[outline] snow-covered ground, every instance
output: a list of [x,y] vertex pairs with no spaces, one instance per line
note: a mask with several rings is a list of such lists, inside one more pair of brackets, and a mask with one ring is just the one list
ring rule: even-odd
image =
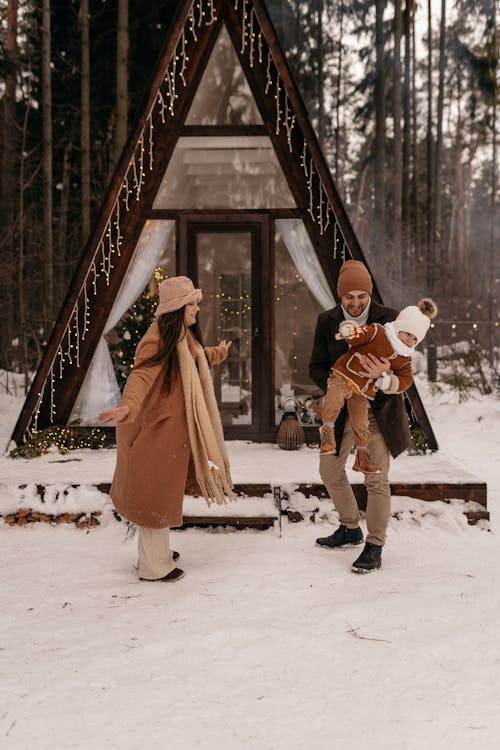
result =
[[[331,533],[333,514],[325,514],[325,522],[285,524],[280,539],[275,532],[189,531],[172,534],[186,576],[179,584],[139,583],[134,569],[135,541],[126,537],[126,527],[104,513],[104,525],[87,533],[72,527],[36,524],[19,528],[0,526],[2,561],[2,593],[0,614],[0,747],[11,748],[156,750],[162,748],[216,750],[329,750],[359,745],[381,750],[492,749],[499,746],[500,716],[500,590],[498,586],[500,478],[500,401],[483,396],[459,405],[453,395],[431,395],[422,381],[418,386],[442,449],[430,473],[469,474],[487,482],[491,529],[468,526],[460,506],[396,498],[381,571],[363,577],[350,573],[350,564],[360,549],[327,552],[314,546],[316,536]],[[284,473],[279,481],[292,480],[311,467],[311,451],[271,453],[269,466],[252,466],[250,451],[240,444],[232,450],[235,481],[266,481],[270,469]],[[80,452],[63,457],[54,454],[36,461],[57,483],[69,480],[63,471],[92,470],[92,481],[106,481],[110,470],[101,466],[113,453]],[[1,459],[0,483],[27,482],[28,463]],[[0,402],[4,445],[20,405],[19,399],[2,396]],[[394,463],[392,478],[427,467],[419,457],[405,457]],[[79,462],[49,463],[63,458],[82,458]]]

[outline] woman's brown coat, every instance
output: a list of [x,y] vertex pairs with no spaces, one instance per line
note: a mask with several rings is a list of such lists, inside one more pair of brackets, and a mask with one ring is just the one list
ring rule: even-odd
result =
[[[160,341],[158,325],[154,322],[139,343],[136,351],[134,368],[128,378],[119,406],[127,405],[130,410],[127,419],[117,424],[116,431],[117,451],[117,463],[110,493],[118,513],[136,525],[151,528],[159,528],[182,525],[182,503],[188,479],[191,486],[195,484],[194,475],[191,475],[190,452],[182,384],[178,374],[173,377],[169,393],[165,394],[163,369],[160,364],[146,367],[137,367],[141,362],[157,353]],[[226,356],[224,348],[219,346],[205,348],[209,364],[219,364]]]

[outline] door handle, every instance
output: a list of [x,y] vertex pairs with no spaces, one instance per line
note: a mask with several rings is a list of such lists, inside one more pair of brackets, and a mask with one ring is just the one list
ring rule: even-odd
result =
[[256,338],[260,336],[260,329],[259,327],[255,327],[257,328],[253,329],[252,335],[252,339]]

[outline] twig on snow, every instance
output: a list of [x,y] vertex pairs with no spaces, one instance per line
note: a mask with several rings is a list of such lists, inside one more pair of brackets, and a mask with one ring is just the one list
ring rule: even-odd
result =
[[348,621],[346,621],[347,625],[349,626],[349,630],[347,632],[351,634],[354,638],[363,640],[367,640],[380,642],[391,643],[391,641],[385,639],[369,637],[358,634],[359,627],[356,628],[352,627]]

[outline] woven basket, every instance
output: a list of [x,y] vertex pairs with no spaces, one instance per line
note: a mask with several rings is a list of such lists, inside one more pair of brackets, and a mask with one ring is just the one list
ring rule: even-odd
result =
[[280,448],[286,450],[297,450],[304,444],[305,440],[304,431],[297,416],[295,402],[290,399],[284,404],[284,413],[280,423],[277,435],[277,443]]

